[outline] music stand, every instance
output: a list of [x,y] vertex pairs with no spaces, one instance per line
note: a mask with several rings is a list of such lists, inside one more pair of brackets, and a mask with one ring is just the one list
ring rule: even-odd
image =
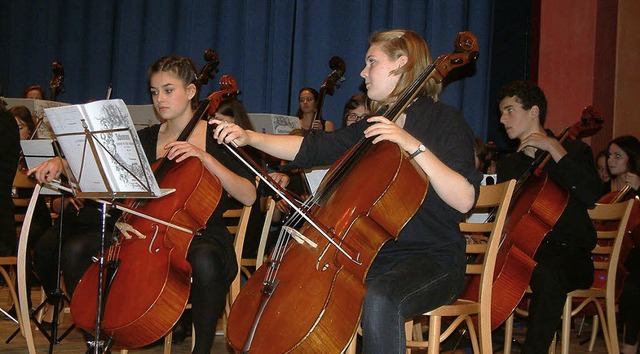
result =
[[157,198],[171,193],[175,189],[160,189],[144,153],[141,144],[126,106],[122,100],[102,100],[83,105],[76,105],[44,109],[67,162],[64,166],[66,174],[70,182],[70,190],[75,197],[97,199],[102,205],[101,245],[98,258],[98,277],[95,334],[94,341],[89,343],[97,354],[108,350],[111,344],[111,339],[103,341],[101,337],[101,326],[104,307],[109,285],[104,286],[104,265],[106,222],[107,212],[106,205],[117,198]]

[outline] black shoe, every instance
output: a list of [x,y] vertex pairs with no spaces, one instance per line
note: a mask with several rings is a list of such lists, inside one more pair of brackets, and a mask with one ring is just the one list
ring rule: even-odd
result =
[[178,344],[184,342],[187,335],[187,331],[186,326],[182,323],[185,321],[179,320],[173,328],[172,331],[172,344]]

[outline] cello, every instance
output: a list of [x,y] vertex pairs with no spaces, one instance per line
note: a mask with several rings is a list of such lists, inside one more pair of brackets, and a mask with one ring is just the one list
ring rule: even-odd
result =
[[[397,237],[403,227],[419,208],[426,194],[429,182],[421,169],[415,167],[397,145],[387,141],[372,145],[372,139],[364,138],[341,157],[329,170],[312,201],[306,204],[300,214],[307,221],[298,232],[290,230],[294,243],[281,237],[267,263],[258,269],[247,282],[234,302],[228,321],[227,333],[230,344],[236,351],[263,353],[308,352],[340,352],[345,349],[357,328],[366,287],[364,283],[369,266],[384,243]],[[455,53],[439,56],[412,84],[384,114],[393,122],[400,116],[429,80],[440,82],[450,70],[474,61],[478,56],[476,39],[470,32],[458,34]]]
[[[563,213],[568,201],[568,192],[541,171],[552,156],[546,151],[536,158],[525,173],[517,181],[511,205],[496,259],[493,288],[491,322],[494,330],[504,322],[521,300],[527,288],[536,263],[533,258],[539,246]],[[591,105],[584,109],[580,120],[563,131],[559,139],[560,144],[568,138],[575,139],[591,136],[599,131],[602,127],[603,120],[596,109]],[[479,277],[470,278],[461,298],[476,299]]]
[[[160,199],[145,202],[130,200],[126,202],[135,211],[169,223],[168,225],[141,217],[133,213],[125,213],[116,224],[120,230],[133,229],[144,235],[144,239],[136,237],[128,238],[126,230],[117,234],[116,240],[106,253],[108,260],[106,274],[104,314],[100,329],[119,347],[138,347],[151,343],[165,335],[177,321],[185,308],[190,291],[191,266],[186,257],[193,235],[203,228],[216,207],[222,192],[221,182],[197,159],[190,158],[178,163],[163,157],[152,165],[155,174],[162,188],[175,188],[176,192]],[[72,298],[71,309],[74,321],[81,328],[91,330],[96,322],[97,315],[95,309],[97,301],[96,279],[99,275],[98,267],[94,264],[84,275]],[[225,90],[211,95],[201,103],[193,117],[183,130],[177,140],[185,141],[200,119],[206,118],[213,102],[217,102],[216,96],[227,94]]]

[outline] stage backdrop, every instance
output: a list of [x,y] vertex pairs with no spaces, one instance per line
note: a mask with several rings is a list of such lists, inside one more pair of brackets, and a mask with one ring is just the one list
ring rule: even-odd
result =
[[128,104],[150,103],[146,73],[148,66],[161,56],[173,54],[190,56],[200,68],[204,63],[203,53],[208,47],[217,50],[220,60],[219,73],[202,91],[208,93],[217,90],[220,75],[229,74],[236,78],[248,111],[295,115],[298,106],[297,95],[301,87],[310,86],[318,89],[331,70],[328,63],[331,56],[341,56],[346,62],[345,81],[333,96],[325,97],[324,117],[340,126],[343,106],[348,97],[358,92],[363,81],[360,77],[370,32],[402,27],[415,30],[427,40],[434,57],[452,51],[454,38],[459,31],[470,30],[479,38],[480,59],[466,74],[471,76],[453,82],[446,87],[442,100],[461,109],[476,134],[486,139],[490,96],[495,94],[488,89],[490,63],[493,1],[433,0],[411,1],[379,0],[262,1],[256,0],[135,0],[96,1],[56,0],[1,0],[0,81],[4,97],[19,97],[26,86],[36,84],[47,87],[52,76],[51,63],[57,59],[64,66],[66,91],[57,98],[62,102],[78,103],[105,98],[109,84],[113,85],[112,98],[121,98]]

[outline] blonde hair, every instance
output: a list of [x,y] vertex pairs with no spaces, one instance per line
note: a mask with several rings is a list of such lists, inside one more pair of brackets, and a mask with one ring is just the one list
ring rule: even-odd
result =
[[[413,31],[409,30],[397,29],[372,34],[369,41],[370,46],[377,44],[386,55],[394,61],[404,55],[408,59],[406,64],[391,72],[401,76],[396,86],[387,98],[382,101],[370,101],[370,108],[371,112],[376,112],[381,108],[387,106],[403,93],[420,74],[425,71],[432,62],[432,58],[427,44],[420,35]],[[429,96],[437,101],[442,90],[442,84],[431,80],[420,90],[419,95],[424,96]]]

